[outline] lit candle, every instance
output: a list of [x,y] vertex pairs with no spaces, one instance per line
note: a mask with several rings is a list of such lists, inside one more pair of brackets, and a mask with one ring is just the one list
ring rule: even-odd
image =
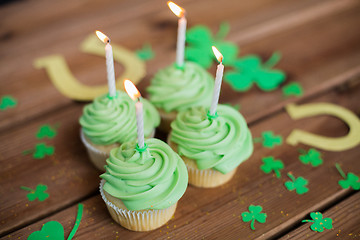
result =
[[144,144],[144,131],[143,112],[143,105],[140,100],[141,95],[140,94],[140,93],[136,87],[131,81],[126,79],[124,82],[124,86],[127,93],[134,101],[136,101],[135,105],[136,109],[137,130],[138,145],[140,149],[143,149],[145,145]]
[[106,35],[99,31],[96,31],[96,34],[100,40],[104,42],[106,44],[105,49],[106,56],[107,76],[109,92],[109,96],[111,97],[115,97],[116,95],[115,75],[114,70],[114,65],[113,56],[112,47],[110,44],[110,40]]
[[219,62],[219,64],[217,67],[216,75],[215,79],[215,83],[212,100],[209,114],[211,115],[209,116],[214,116],[216,112],[216,110],[218,103],[220,92],[222,81],[223,73],[224,69],[224,65],[222,63],[223,59],[223,55],[213,46],[212,45],[212,49],[216,57]]
[[168,1],[167,3],[169,7],[174,14],[179,17],[178,24],[177,46],[176,55],[176,62],[177,66],[182,67],[184,66],[184,61],[185,41],[186,29],[187,21],[185,17],[185,10],[171,1]]

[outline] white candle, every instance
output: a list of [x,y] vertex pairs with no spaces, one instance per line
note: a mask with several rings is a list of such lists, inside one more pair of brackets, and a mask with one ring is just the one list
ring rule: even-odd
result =
[[223,63],[222,65],[223,58],[222,54],[213,46],[212,48],[216,57],[220,63],[219,64],[217,67],[214,89],[213,94],[210,110],[209,112],[210,116],[214,116],[215,115],[219,99],[220,91],[222,82],[224,67]]
[[109,92],[109,96],[112,97],[116,96],[116,88],[115,81],[114,64],[112,47],[110,44],[110,42],[108,42],[105,47],[106,57],[107,75],[108,84]]
[[109,93],[109,96],[112,97],[116,96],[116,88],[115,81],[114,64],[112,47],[110,44],[110,40],[106,35],[99,31],[96,31],[96,34],[100,40],[101,40],[106,44],[105,49],[106,62],[107,70],[107,77]]
[[184,66],[184,57],[185,45],[186,29],[187,21],[185,17],[185,10],[174,3],[170,1],[168,1],[168,5],[171,10],[175,15],[179,17],[178,24],[177,46],[176,53],[176,62],[177,66],[182,67]]
[[177,66],[182,67],[184,66],[184,60],[185,42],[186,29],[187,21],[184,15],[183,17],[182,16],[178,21],[178,28],[177,45],[176,58],[176,62]]
[[144,148],[144,130],[143,113],[143,105],[139,98],[138,103],[137,101],[135,105],[136,109],[136,113],[137,127],[137,131],[138,145],[140,149]]
[[141,95],[140,94],[135,85],[129,80],[125,80],[124,82],[124,86],[127,93],[134,101],[138,101],[135,103],[136,113],[137,131],[138,145],[141,150],[145,147],[144,140],[144,130],[143,111],[143,105],[140,100]]

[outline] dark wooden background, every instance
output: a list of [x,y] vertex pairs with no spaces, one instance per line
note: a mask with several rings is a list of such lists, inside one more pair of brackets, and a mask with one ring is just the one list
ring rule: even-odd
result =
[[[338,161],[346,172],[360,173],[360,147],[340,152],[321,151],[324,159],[324,165],[316,168],[300,163],[298,148],[310,149],[303,144],[295,147],[284,144],[269,150],[256,143],[254,155],[239,168],[236,175],[227,185],[214,189],[198,189],[190,186],[179,203],[174,218],[161,228],[150,232],[138,233],[127,231],[112,221],[98,193],[99,174],[89,161],[79,138],[79,127],[78,120],[82,112],[83,103],[73,101],[61,95],[51,82],[44,70],[38,70],[33,67],[33,59],[53,54],[62,54],[76,77],[82,82],[90,85],[106,83],[105,59],[79,52],[79,44],[97,28],[111,36],[112,42],[132,50],[138,49],[148,42],[153,46],[156,57],[146,63],[147,75],[137,87],[143,92],[155,72],[175,59],[175,50],[177,21],[163,0],[46,1],[23,0],[0,5],[0,96],[11,94],[20,102],[16,108],[0,112],[0,238],[5,239],[26,239],[31,232],[41,229],[42,224],[54,219],[64,225],[66,238],[74,225],[78,202],[84,204],[83,218],[74,239],[311,239],[349,239],[360,238],[360,194],[349,189],[343,191],[336,182],[342,178],[333,165]],[[264,130],[271,130],[285,138],[296,127],[315,133],[335,137],[347,134],[348,128],[344,123],[334,118],[323,116],[293,121],[283,109],[286,104],[292,102],[302,103],[327,102],[338,104],[360,115],[360,2],[356,0],[304,0],[300,1],[278,0],[227,0],[182,0],[177,2],[188,11],[188,27],[200,24],[208,25],[215,33],[221,21],[228,21],[232,27],[227,40],[234,42],[241,48],[240,55],[257,54],[266,59],[275,51],[280,51],[284,57],[278,66],[288,74],[286,82],[299,81],[306,91],[302,97],[285,99],[280,89],[265,94],[255,87],[244,93],[234,92],[227,83],[223,84],[220,103],[241,104],[241,112],[247,120],[254,137],[259,137]],[[283,184],[288,177],[278,178],[260,172],[261,158],[270,155],[282,159],[286,166],[282,173],[284,177],[289,170],[309,180],[309,192],[301,196],[286,190]],[[46,141],[56,147],[54,155],[41,160],[33,159],[31,155],[22,156],[23,151],[34,147],[36,140],[35,135],[39,126],[47,123],[53,125],[59,123],[58,135],[52,140]],[[318,233],[312,232],[307,224],[300,224],[313,211],[322,211],[325,216],[334,219],[333,229]],[[250,224],[242,222],[241,215],[250,204],[262,205],[268,216],[265,224],[255,223],[256,231],[250,230]],[[48,185],[49,198],[42,202],[37,201],[29,202],[20,186],[34,187],[40,183]],[[118,75],[122,68],[118,63],[116,69]]]

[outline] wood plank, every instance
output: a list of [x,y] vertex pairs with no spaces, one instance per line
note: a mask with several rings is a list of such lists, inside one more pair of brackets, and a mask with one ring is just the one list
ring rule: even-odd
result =
[[[282,239],[320,239],[355,239],[360,238],[360,214],[359,216],[360,208],[360,191],[348,198],[324,212],[322,212],[324,217],[333,219],[333,229],[329,230],[325,229],[323,233],[318,233],[311,231],[310,227],[310,223],[304,224],[300,227],[281,238]],[[352,171],[350,168],[347,170]]]
[[[182,238],[195,239],[208,238],[235,239],[239,237],[246,239],[268,239],[282,232],[290,229],[310,212],[330,205],[351,191],[341,189],[337,182],[341,177],[333,165],[337,162],[343,165],[344,170],[350,169],[354,172],[360,172],[360,165],[357,160],[360,156],[360,152],[358,147],[342,152],[335,152],[321,151],[324,161],[322,166],[315,168],[301,163],[298,159],[298,148],[310,148],[302,145],[294,147],[284,144],[273,149],[267,149],[257,143],[252,157],[240,166],[235,177],[227,185],[214,189],[199,189],[190,186],[181,200],[173,220],[160,229],[145,233],[136,233],[125,230],[117,225],[112,223],[98,195],[84,202],[89,212],[84,215],[84,219],[77,235],[77,239],[92,239],[100,236],[105,239],[112,239],[118,236],[125,239],[153,239]],[[348,129],[341,121],[325,116],[316,117],[295,121],[291,120],[284,111],[263,121],[251,125],[251,131],[256,138],[265,130],[271,130],[285,138],[293,128],[300,128],[314,133],[331,137],[338,137],[346,134]],[[360,85],[342,92],[335,91],[311,100],[311,102],[327,102],[339,104],[359,114],[360,104],[358,98],[360,91]],[[55,219],[66,225],[66,235],[70,231],[75,213],[72,207],[11,234],[12,237],[25,237],[33,231],[39,229],[44,222]],[[74,169],[73,162],[82,166],[75,166],[84,171],[91,167],[85,161],[84,151],[79,142],[69,140],[77,137],[73,134],[68,141],[62,140],[63,148],[57,157],[62,159],[61,155],[69,149],[79,157],[69,159],[68,169]],[[250,204],[261,205],[268,216],[265,224],[255,223],[256,231],[251,231],[249,223],[243,223],[240,217],[242,212],[246,211]],[[285,168],[282,172],[282,178],[278,179],[272,174],[266,175],[260,171],[261,158],[271,155],[284,161]],[[309,192],[300,196],[293,192],[287,191],[283,184],[288,180],[285,174],[291,170],[296,177],[302,176],[309,180]],[[74,202],[80,198],[78,194],[74,189],[71,195],[61,194],[74,180],[70,178],[62,178],[62,183],[53,186],[59,194],[54,201],[52,208],[60,208],[65,200]],[[25,175],[29,176],[27,183],[31,185],[38,182],[39,176],[33,176],[33,171],[24,170],[24,176],[16,178],[17,168],[15,164],[12,168],[5,170],[13,177],[8,180],[12,186],[20,185],[21,179],[25,179]],[[98,180],[95,174],[90,174],[84,179],[89,182],[80,181],[75,184],[78,191],[84,188],[97,188]],[[14,191],[7,196],[8,199],[21,199],[21,193]],[[22,207],[26,201],[18,200],[22,203],[15,210],[21,216]],[[12,213],[6,220],[16,227]],[[41,209],[50,213],[44,204],[36,210]],[[54,168],[50,165],[44,169]],[[64,133],[64,138],[69,135]]]
[[[98,57],[85,55],[78,51],[79,43],[94,29],[100,27],[112,37],[113,41],[131,49],[140,48],[145,42],[151,42],[158,56],[148,64],[148,75],[139,86],[143,92],[153,74],[175,58],[176,20],[162,3],[145,1],[139,8],[141,13],[136,12],[137,4],[114,3],[85,6],[83,2],[70,6],[62,13],[54,16],[48,21],[36,18],[35,14],[40,11],[41,4],[35,4],[32,11],[25,7],[32,2],[21,4],[20,15],[31,19],[24,28],[17,25],[25,21],[20,18],[16,22],[6,9],[4,28],[12,33],[10,38],[4,40],[0,47],[0,76],[3,86],[0,90],[0,94],[12,94],[20,100],[17,108],[1,113],[0,129],[4,130],[11,125],[17,125],[38,117],[45,112],[50,112],[71,104],[70,100],[62,96],[53,86],[44,71],[35,70],[32,65],[34,58],[59,52],[64,55],[71,69],[79,80],[91,85],[104,83],[105,69],[103,59]],[[222,10],[215,14],[215,0],[205,2],[201,1],[184,1],[184,6],[189,10],[189,26],[200,23],[208,25],[215,31],[221,20],[228,19],[234,28],[228,39],[240,45],[244,40],[238,37],[260,32],[250,39],[254,42],[248,42],[242,49],[242,53],[258,53],[263,56],[269,56],[272,51],[280,50],[286,60],[278,66],[289,73],[289,80],[302,81],[306,91],[312,88],[315,81],[319,86],[331,76],[340,76],[343,72],[352,70],[358,73],[360,51],[357,43],[360,37],[355,23],[359,21],[357,11],[358,1],[346,0],[338,6],[336,0],[318,1],[309,0],[292,3],[282,0],[273,1],[261,0],[246,2],[225,2],[222,6]],[[282,15],[291,18],[293,14],[303,19],[275,29],[273,21],[277,22]],[[266,112],[267,105],[260,105],[259,109],[242,109],[245,115],[254,119],[259,117],[254,112]],[[253,102],[259,92],[256,88],[241,96],[245,103]],[[281,92],[276,90],[275,94],[266,94],[267,100],[271,99],[273,104],[283,100]],[[316,23],[313,28],[308,30],[301,25],[309,19]],[[240,94],[234,93],[222,98],[222,102],[237,99]],[[313,7],[329,9],[320,14],[308,13]],[[310,46],[311,51],[299,51],[299,45]],[[337,37],[336,41],[322,41],[322,37]],[[352,46],[351,51],[341,51],[342,46]],[[290,28],[294,29],[283,34],[278,32]],[[284,16],[280,21],[288,22]],[[318,29],[322,29],[322,34],[318,34]],[[318,35],[317,39],[308,37]],[[303,39],[298,36],[309,36]],[[328,22],[334,20],[334,25]],[[135,10],[136,14],[129,14]],[[118,64],[117,69],[122,69]],[[304,76],[299,76],[300,71]]]
[[[78,201],[86,197],[94,194],[98,180],[98,172],[92,166],[87,158],[85,150],[79,138],[79,128],[78,119],[81,113],[82,105],[77,105],[76,107],[66,109],[59,111],[55,114],[42,118],[21,128],[15,129],[7,134],[1,134],[0,161],[1,166],[0,173],[0,193],[1,197],[0,216],[1,221],[0,234],[10,231],[18,226],[23,226],[52,212],[57,211]],[[33,149],[38,142],[46,142],[46,144],[55,146],[55,154],[41,159],[33,159],[31,154],[23,156],[22,151],[29,149]],[[49,198],[43,202],[35,201],[29,202],[26,197],[27,191],[21,190],[20,187],[25,186],[34,189],[39,184],[44,184],[48,186]],[[58,134],[54,139],[46,140],[37,140],[35,135],[40,125],[46,123],[51,125],[60,124]]]

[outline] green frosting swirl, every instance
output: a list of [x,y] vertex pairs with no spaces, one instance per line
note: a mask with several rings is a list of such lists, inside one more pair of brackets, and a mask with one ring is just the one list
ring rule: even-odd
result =
[[252,137],[245,120],[241,114],[231,107],[219,104],[217,108],[218,117],[209,121],[206,108],[200,107],[192,108],[186,111],[180,112],[177,116],[176,120],[172,122],[171,126],[172,130],[170,140],[178,145],[178,152],[180,156],[184,156],[195,161],[200,170],[211,168],[225,174],[236,168],[241,163],[251,156],[253,149]]
[[182,196],[187,188],[188,180],[188,175],[186,167],[181,158],[165,143],[155,138],[144,140],[148,147],[146,151],[141,153],[135,150],[136,142],[123,143],[120,147],[111,150],[109,159],[107,159],[106,172],[99,177],[106,180],[103,188],[106,192],[115,197],[120,199],[129,210],[164,209],[169,207],[177,202]]
[[186,62],[184,68],[185,69],[179,69],[173,64],[158,72],[151,81],[151,85],[146,89],[149,94],[149,100],[157,107],[163,109],[167,112],[184,110],[194,106],[210,106],[214,85],[214,78],[204,69],[200,65],[190,62]]
[[[101,145],[109,145],[115,143],[121,143],[134,140],[137,136],[136,123],[135,103],[125,92],[117,91],[117,97],[111,99],[105,94],[95,99],[92,103],[85,106],[83,110],[83,114],[79,121],[85,134],[93,143]],[[140,99],[143,104],[144,116],[144,135],[149,136],[152,132],[160,123],[160,118],[159,114],[153,105],[147,99]]]

